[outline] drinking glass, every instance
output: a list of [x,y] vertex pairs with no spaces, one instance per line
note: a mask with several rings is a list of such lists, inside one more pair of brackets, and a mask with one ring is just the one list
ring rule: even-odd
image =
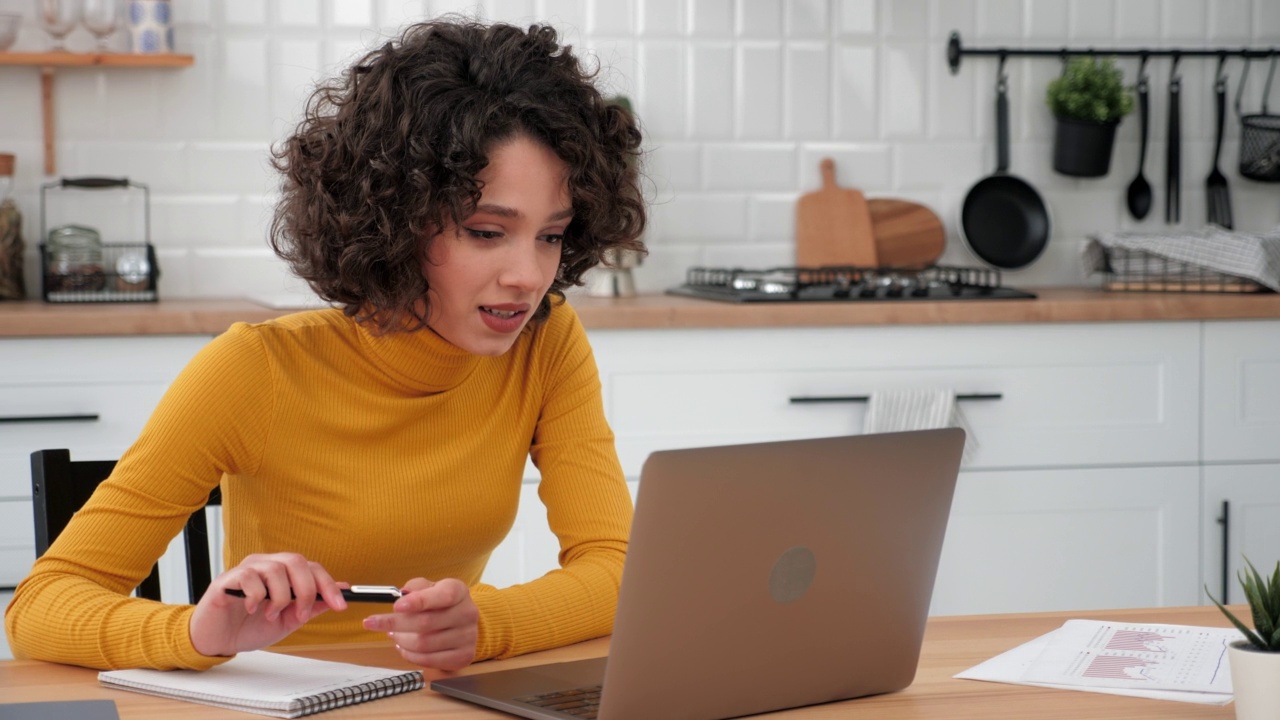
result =
[[98,52],[107,52],[110,38],[119,26],[121,14],[121,6],[119,0],[84,0],[83,25],[97,38]]
[[65,36],[71,32],[80,21],[82,12],[82,0],[36,0],[37,12],[37,18],[41,26],[53,39],[52,51],[65,51],[64,40]]

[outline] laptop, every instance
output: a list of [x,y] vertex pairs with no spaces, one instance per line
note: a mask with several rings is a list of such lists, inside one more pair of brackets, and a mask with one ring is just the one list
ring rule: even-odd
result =
[[435,679],[430,688],[440,693],[533,720],[592,718],[603,720],[715,720],[897,691],[913,682],[964,442],[962,429],[943,429],[652,452],[643,468],[608,657]]

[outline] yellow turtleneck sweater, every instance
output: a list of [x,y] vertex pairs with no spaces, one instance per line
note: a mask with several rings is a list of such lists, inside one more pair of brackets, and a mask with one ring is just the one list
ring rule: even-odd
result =
[[[135,444],[119,459],[116,469],[19,586],[4,620],[15,655],[91,667],[208,668],[226,659],[201,656],[188,639],[191,605],[169,605],[127,597],[215,485],[224,488],[225,564],[231,568],[249,553],[296,552],[324,566],[334,578],[357,584],[400,585],[414,577],[459,578],[468,584],[480,612],[477,659],[504,657],[567,644],[610,633],[630,527],[631,503],[603,411],[598,374],[584,331],[571,307],[561,303],[544,323],[524,333],[502,357],[471,356],[428,331],[376,335],[334,309],[301,313],[257,325],[237,324],[204,348],[173,383]],[[516,513],[525,462],[530,455],[542,473],[539,494],[560,544],[560,568],[530,583],[501,590],[478,582],[491,552],[508,533]],[[384,640],[386,636],[361,629],[362,617],[387,609],[353,604],[347,611],[323,613],[284,641],[289,644]]]

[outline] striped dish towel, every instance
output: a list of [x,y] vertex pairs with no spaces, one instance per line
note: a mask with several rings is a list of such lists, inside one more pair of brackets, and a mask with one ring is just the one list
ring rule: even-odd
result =
[[1114,248],[1130,251],[1144,252],[1157,257],[1227,275],[1250,280],[1280,293],[1280,227],[1264,233],[1249,233],[1229,231],[1210,224],[1200,231],[1169,233],[1141,232],[1110,232],[1090,235],[1084,251],[1084,265],[1089,272],[1104,272],[1113,269],[1108,265],[1107,250]]
[[918,388],[876,391],[869,394],[868,405],[863,428],[864,434],[893,432],[952,427],[959,427],[965,430],[966,436],[964,455],[968,458],[972,446],[976,443],[972,432],[967,426],[957,403],[955,392],[951,390]]

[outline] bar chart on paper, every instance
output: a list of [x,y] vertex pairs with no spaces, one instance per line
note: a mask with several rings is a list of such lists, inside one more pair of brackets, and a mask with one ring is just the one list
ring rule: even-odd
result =
[[1237,631],[1231,629],[1172,625],[1136,625],[1084,620],[1070,620],[1054,634],[1050,643],[1028,668],[1025,680],[1039,682],[1098,687],[1122,687],[1221,693],[1232,693],[1227,662],[1227,644],[1242,637]]

